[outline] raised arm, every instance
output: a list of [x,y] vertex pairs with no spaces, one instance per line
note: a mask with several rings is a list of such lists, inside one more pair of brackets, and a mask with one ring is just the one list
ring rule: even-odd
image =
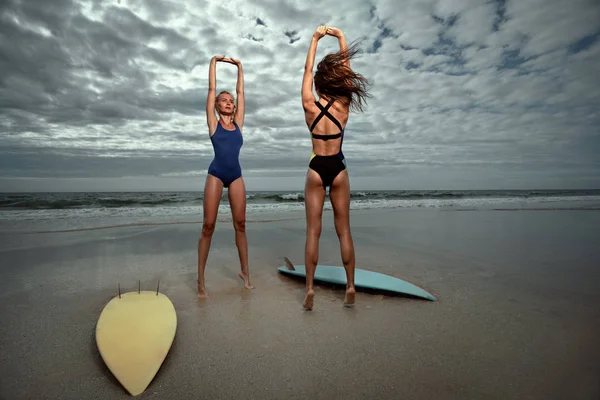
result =
[[241,61],[236,59],[230,58],[231,63],[237,66],[238,70],[237,78],[236,91],[237,102],[235,115],[234,119],[241,131],[243,126],[245,114],[245,109],[244,86],[244,81],[242,65]]
[[222,56],[215,56],[210,60],[209,73],[209,84],[207,97],[206,106],[207,123],[209,128],[209,133],[212,134],[216,129],[218,121],[215,112],[216,90],[216,62],[221,61],[226,57]]
[[[340,29],[332,27],[328,27],[327,30],[327,34],[338,38],[339,48],[340,48],[340,52],[343,52],[348,50],[346,41],[345,37],[343,33]],[[348,57],[345,61],[345,65],[350,68],[350,60]]]
[[313,81],[312,73],[318,40],[324,36],[327,31],[327,27],[323,26],[319,26],[313,35],[306,59],[302,87],[302,102],[304,109],[305,109],[316,100],[312,91]]

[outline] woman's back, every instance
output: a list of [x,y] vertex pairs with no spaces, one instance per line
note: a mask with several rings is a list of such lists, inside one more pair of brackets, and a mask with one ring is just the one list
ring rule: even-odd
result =
[[311,135],[313,150],[313,154],[326,156],[337,154],[341,151],[341,147],[343,139],[344,131],[348,118],[348,108],[343,105],[341,101],[335,101],[331,104],[321,97],[312,107],[308,107],[305,111],[305,119]]

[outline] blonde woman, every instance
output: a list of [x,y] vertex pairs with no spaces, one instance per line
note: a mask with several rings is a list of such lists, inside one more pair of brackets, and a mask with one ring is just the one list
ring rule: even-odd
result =
[[[223,56],[215,56],[211,59],[209,71],[209,84],[206,108],[207,121],[210,138],[214,151],[214,158],[209,167],[204,190],[202,233],[198,245],[198,298],[204,298],[209,297],[205,287],[204,272],[214,231],[223,187],[228,188],[228,196],[232,214],[235,233],[235,241],[239,256],[241,269],[239,276],[243,281],[246,289],[254,289],[249,279],[247,238],[245,230],[246,214],[246,190],[239,161],[239,155],[243,142],[242,132],[245,112],[243,71],[241,61]],[[237,66],[238,71],[236,88],[237,102],[232,94],[226,91],[221,91],[217,96],[216,89],[216,62],[226,62]]]

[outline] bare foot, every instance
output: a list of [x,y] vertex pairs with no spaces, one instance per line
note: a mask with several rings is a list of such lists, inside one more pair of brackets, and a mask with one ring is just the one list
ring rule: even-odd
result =
[[199,284],[198,289],[198,298],[200,299],[204,299],[208,298],[208,294],[205,289],[203,286],[202,288]]
[[353,287],[347,289],[344,301],[344,306],[347,307],[353,307],[355,302],[355,288]]
[[241,273],[240,272],[238,276],[244,281],[244,287],[247,289],[253,289],[255,288],[249,281],[249,279],[245,274]]
[[312,310],[313,306],[313,302],[315,294],[314,290],[310,289],[308,290],[307,290],[305,299],[304,300],[303,307],[307,310]]

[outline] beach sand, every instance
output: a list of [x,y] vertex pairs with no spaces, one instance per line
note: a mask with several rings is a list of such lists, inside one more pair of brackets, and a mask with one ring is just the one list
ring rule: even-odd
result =
[[[600,262],[600,211],[547,211],[365,210],[350,214],[358,267],[399,277],[430,291],[439,301],[358,292],[355,308],[343,308],[344,288],[317,285],[314,311],[302,310],[303,282],[277,273],[285,255],[298,264],[303,264],[305,224],[302,213],[289,213],[289,219],[261,223],[250,217],[247,225],[251,278],[256,290],[246,291],[237,275],[239,266],[231,224],[225,215],[218,224],[205,273],[210,299],[200,302],[196,295],[196,245],[201,226],[197,223],[134,226],[70,232],[0,235],[0,399],[125,399],[130,397],[103,364],[95,344],[95,325],[102,309],[118,292],[137,290],[139,279],[143,290],[154,290],[160,278],[160,290],[172,299],[179,319],[176,337],[168,357],[150,386],[139,398],[174,399],[558,399],[600,399]],[[324,213],[319,263],[341,266],[340,252],[331,212]]]

